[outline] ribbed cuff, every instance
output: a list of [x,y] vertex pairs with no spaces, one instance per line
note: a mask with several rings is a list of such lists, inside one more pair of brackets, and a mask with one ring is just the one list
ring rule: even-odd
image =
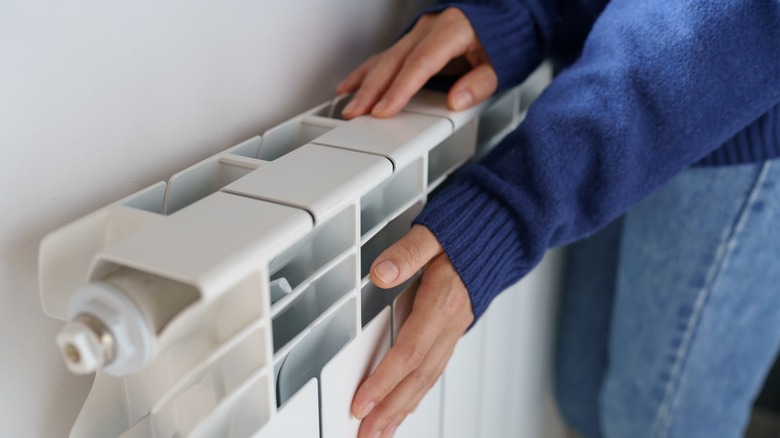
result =
[[780,105],[776,105],[721,146],[699,161],[694,165],[703,167],[710,166],[734,165],[764,161],[780,157]]
[[498,93],[519,84],[539,65],[543,58],[543,52],[534,29],[534,25],[529,11],[523,6],[469,4],[455,3],[445,3],[425,10],[421,15],[440,12],[446,8],[453,7],[460,9],[468,18],[487,54],[498,76]]
[[471,300],[475,321],[484,313],[488,306],[498,294],[518,280],[531,269],[523,264],[521,244],[517,227],[512,215],[501,203],[467,180],[461,179],[441,190],[438,195],[432,198],[423,211],[414,222],[425,226],[436,235],[468,290]]

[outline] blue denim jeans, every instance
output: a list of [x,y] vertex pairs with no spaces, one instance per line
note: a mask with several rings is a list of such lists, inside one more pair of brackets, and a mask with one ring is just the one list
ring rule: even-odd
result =
[[560,410],[571,426],[587,437],[635,438],[640,437],[739,437],[744,433],[754,400],[780,348],[780,159],[756,164],[686,170],[601,232],[570,247],[567,284],[563,299],[557,356],[556,394]]

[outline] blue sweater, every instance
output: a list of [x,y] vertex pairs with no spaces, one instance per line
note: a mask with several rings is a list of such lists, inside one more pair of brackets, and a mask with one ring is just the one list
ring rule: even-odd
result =
[[614,0],[606,6],[604,0],[506,0],[456,4],[470,19],[499,76],[499,90],[520,83],[545,57],[552,56],[571,63],[532,105],[524,122],[481,162],[464,167],[437,196],[433,197],[415,222],[426,226],[438,237],[470,293],[475,316],[479,318],[496,295],[529,272],[549,248],[565,244],[594,233],[690,165],[723,165],[761,161],[780,156],[780,0]]

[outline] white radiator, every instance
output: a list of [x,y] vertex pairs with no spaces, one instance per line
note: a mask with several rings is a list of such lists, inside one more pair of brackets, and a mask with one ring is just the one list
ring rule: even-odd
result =
[[[355,437],[359,422],[349,414],[354,390],[383,356],[410,310],[415,290],[413,282],[387,292],[374,287],[366,278],[371,262],[380,252],[404,234],[430,194],[455,169],[493,145],[521,120],[520,94],[540,88],[537,82],[511,91],[471,111],[448,112],[444,95],[424,90],[396,118],[380,120],[365,116],[347,122],[337,117],[346,99],[335,99],[183,171],[165,181],[141,191],[53,232],[43,240],[40,252],[40,279],[43,308],[49,316],[69,322],[56,339],[71,370],[82,373],[97,371],[93,387],[70,434],[75,437]],[[557,256],[553,255],[517,287],[500,296],[482,320],[463,338],[443,376],[399,430],[398,437],[472,437],[541,436],[548,397]]]

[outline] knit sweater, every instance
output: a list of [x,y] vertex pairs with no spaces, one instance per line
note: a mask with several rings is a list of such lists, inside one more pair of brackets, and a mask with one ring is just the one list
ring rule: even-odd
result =
[[572,62],[532,105],[523,123],[480,162],[465,166],[427,205],[415,222],[428,227],[438,238],[470,293],[474,315],[479,318],[495,296],[529,272],[538,263],[548,248],[563,245],[594,233],[690,165],[725,165],[761,161],[780,156],[780,0],[614,0],[610,2],[587,0],[499,0],[454,4],[467,15],[499,76],[499,91],[519,83],[546,57],[552,56]]

